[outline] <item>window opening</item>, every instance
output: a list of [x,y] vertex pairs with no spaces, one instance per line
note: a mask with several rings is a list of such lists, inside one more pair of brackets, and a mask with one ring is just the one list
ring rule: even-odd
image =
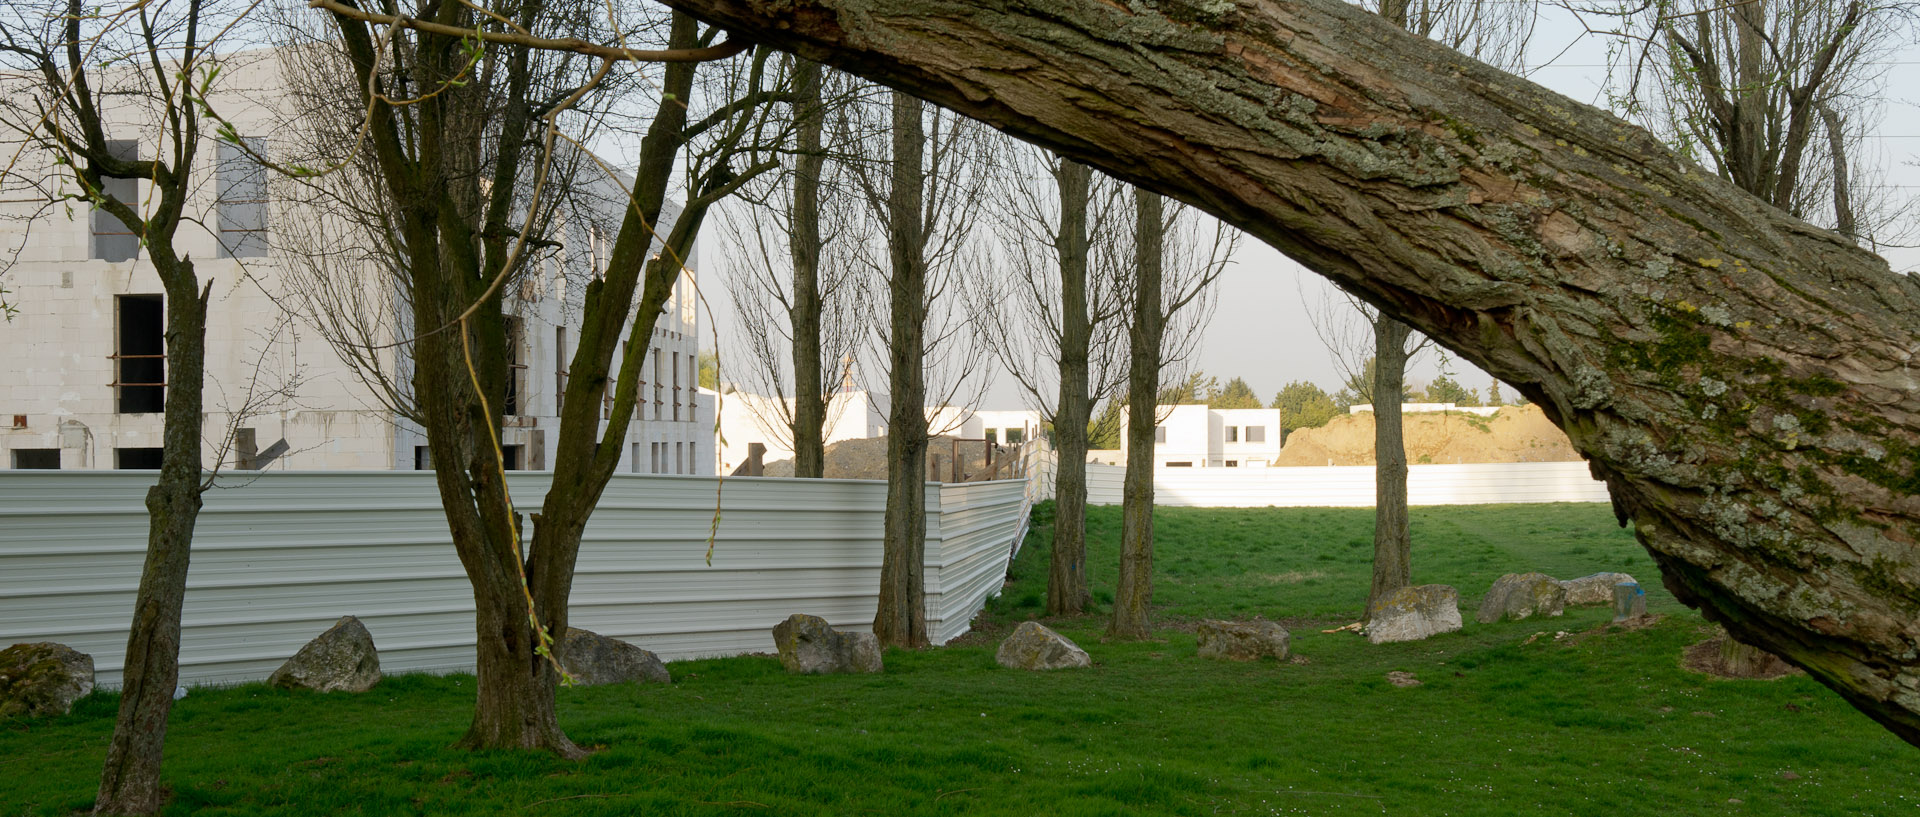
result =
[[[128,226],[103,208],[96,206],[92,212],[92,258],[114,262],[132,260],[137,254],[139,246],[138,238]],[[138,179],[102,178],[100,192],[139,211]],[[122,160],[137,160],[138,146],[134,140],[111,140],[107,142],[108,153]]]
[[268,255],[268,184],[267,169],[254,155],[265,155],[267,144],[263,137],[240,137],[241,145],[224,142],[217,145],[216,164],[220,257],[237,258],[264,257]]
[[56,470],[61,469],[60,460],[60,449],[15,449],[11,452],[12,458],[12,465],[13,469]]
[[155,447],[144,447],[140,448],[115,448],[116,470],[156,470],[162,467],[163,449]]
[[117,389],[117,413],[156,413],[164,410],[166,379],[166,360],[164,336],[164,303],[161,295],[123,295],[116,298],[118,324],[115,354],[111,356],[116,363],[116,380],[111,385]]

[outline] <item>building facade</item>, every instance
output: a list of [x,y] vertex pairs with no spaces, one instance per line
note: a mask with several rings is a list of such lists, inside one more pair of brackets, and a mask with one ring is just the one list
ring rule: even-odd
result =
[[[207,138],[195,163],[194,222],[185,223],[175,239],[210,292],[207,328],[203,464],[230,469],[409,469],[427,463],[424,434],[398,410],[410,390],[407,342],[413,331],[398,280],[371,265],[326,258],[326,237],[345,235],[335,215],[250,156],[280,156],[300,125],[291,112],[280,52],[235,54],[208,98],[240,137],[240,145]],[[12,183],[0,195],[0,281],[20,313],[0,325],[0,347],[8,351],[0,377],[0,468],[133,469],[158,467],[167,374],[164,291],[141,245],[114,218],[80,205],[62,209]],[[511,467],[537,470],[551,467],[561,401],[587,283],[601,266],[631,180],[599,173],[560,193],[580,202],[554,229],[560,244],[508,284],[510,394],[500,438]],[[622,470],[646,473],[712,473],[713,426],[699,401],[695,261],[691,259],[652,335]],[[133,157],[156,150],[138,111],[123,111],[124,133],[110,127],[116,148]],[[106,191],[124,202],[147,202],[147,181],[115,180]],[[50,178],[60,172],[50,157],[27,150],[19,161]]]
[[[1186,468],[1227,467],[1267,467],[1278,458],[1281,447],[1280,409],[1212,409],[1204,404],[1159,406],[1159,414],[1164,418],[1155,428],[1154,467]],[[1125,462],[1127,443],[1125,418],[1123,414],[1121,462]]]

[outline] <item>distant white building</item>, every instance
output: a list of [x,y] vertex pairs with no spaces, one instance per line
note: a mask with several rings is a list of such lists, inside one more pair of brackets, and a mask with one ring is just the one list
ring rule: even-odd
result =
[[[281,244],[290,231],[328,223],[331,215],[283,195],[291,187],[231,145],[208,137],[194,166],[200,181],[192,216],[175,241],[211,289],[207,334],[203,463],[237,469],[412,469],[427,462],[424,435],[398,413],[310,326],[288,317],[291,263]],[[0,468],[133,469],[158,467],[169,368],[163,336],[166,298],[144,249],[115,219],[82,206],[51,207],[10,186],[0,196],[0,249],[5,254],[7,297],[21,309],[13,321],[0,321],[0,383]],[[594,221],[617,223],[631,179],[600,176],[566,192],[613,207],[603,220],[590,208],[557,230],[563,248],[534,266],[508,289],[510,391],[501,438],[510,468],[551,468],[562,392],[578,332],[585,283],[603,261],[611,235]],[[695,286],[691,259],[651,337],[622,470],[658,473],[712,473],[713,426],[699,406]],[[210,100],[250,148],[272,157],[295,117],[277,51],[258,51],[230,57]],[[370,356],[404,392],[408,387],[404,340],[412,331],[404,309],[367,314],[382,342]],[[124,109],[125,125],[109,123],[116,149],[149,156],[156,146],[141,140],[140,111]],[[373,273],[357,276],[365,304],[401,305],[392,279]],[[148,182],[110,179],[106,191],[125,202],[148,202]],[[256,411],[241,411],[252,384],[290,390]],[[13,171],[55,174],[52,157],[28,150]],[[16,76],[0,76],[0,95],[13,98]],[[20,143],[0,138],[0,150],[12,157]]]
[[[1155,427],[1155,467],[1267,467],[1278,458],[1281,448],[1280,409],[1213,409],[1205,405],[1196,404],[1158,407],[1164,419]],[[1121,461],[1125,462],[1126,442],[1126,423],[1123,415]]]

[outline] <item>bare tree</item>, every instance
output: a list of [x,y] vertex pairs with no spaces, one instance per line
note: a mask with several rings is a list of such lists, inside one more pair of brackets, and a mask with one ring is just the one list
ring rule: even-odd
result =
[[[1411,583],[1411,537],[1407,490],[1407,464],[1402,413],[1406,366],[1428,341],[1392,316],[1367,306],[1361,299],[1349,297],[1370,325],[1372,339],[1370,400],[1374,415],[1374,456],[1376,491],[1373,571],[1363,618],[1369,616],[1377,601]],[[1511,68],[1522,64],[1536,17],[1532,4],[1523,2],[1488,3],[1477,0],[1379,0],[1375,11],[1399,27],[1494,64]],[[1341,352],[1335,352],[1336,360],[1345,360]]]
[[[950,303],[964,258],[971,249],[972,210],[980,199],[982,137],[976,125],[897,91],[883,105],[854,106],[842,122],[849,132],[844,141],[859,158],[849,160],[850,175],[866,208],[857,253],[867,268],[865,302],[890,304],[886,322],[874,321],[872,339],[884,353],[887,376],[888,500],[884,520],[884,550],[879,603],[872,630],[886,646],[920,647],[929,644],[924,605],[925,483],[931,406],[953,405],[952,398],[975,382],[971,334]],[[941,350],[931,361],[929,349]]]
[[[553,693],[560,678],[552,634],[564,632],[573,573],[584,525],[619,460],[651,331],[676,284],[708,208],[749,179],[778,165],[758,147],[780,141],[766,131],[764,105],[776,96],[766,52],[700,72],[699,64],[741,53],[687,16],[650,17],[610,5],[604,17],[536,3],[484,14],[474,5],[422,2],[408,19],[323,0],[353,70],[360,108],[366,111],[365,142],[386,197],[380,206],[404,278],[413,353],[409,395],[424,429],[456,550],[475,590],[479,699],[462,746],[539,748],[572,758],[583,754],[559,728]],[[583,288],[578,342],[567,367],[553,477],[525,551],[519,513],[507,492],[498,434],[508,387],[507,284],[529,269],[544,238],[539,220],[553,161],[577,151],[564,125],[608,78],[648,59],[666,63],[659,76],[645,78],[659,93],[639,145],[638,167],[620,204],[611,246],[589,253],[594,275]],[[662,223],[666,192],[679,176],[690,197],[669,230]],[[718,94],[695,80],[717,71],[726,77]],[[645,52],[635,47],[648,38],[665,49]]]
[[1623,11],[1576,6],[1584,18],[1601,21],[1618,45],[1611,52],[1616,83],[1610,91],[1615,108],[1639,121],[1740,188],[1792,214],[1832,228],[1871,247],[1903,239],[1914,229],[1911,199],[1894,199],[1882,182],[1885,157],[1863,148],[1864,125],[1877,121],[1885,105],[1884,84],[1892,54],[1905,44],[1916,6],[1905,2],[1867,4],[1851,0],[1758,0],[1736,3],[1685,0]]
[[1131,254],[1135,273],[1131,282],[1127,404],[1127,463],[1123,486],[1123,524],[1119,576],[1108,634],[1116,638],[1141,639],[1151,636],[1155,427],[1162,420],[1156,398],[1164,384],[1185,378],[1180,368],[1196,349],[1214,307],[1213,283],[1229,263],[1240,234],[1217,221],[1210,231],[1201,225],[1199,214],[1179,205],[1168,208],[1159,194],[1136,189]]
[[1046,608],[1050,616],[1084,612],[1091,599],[1086,572],[1085,512],[1086,498],[1085,469],[1093,405],[1117,388],[1126,368],[1120,321],[1127,300],[1123,270],[1104,246],[1115,241],[1122,185],[1081,165],[1007,139],[997,139],[989,190],[1000,253],[979,258],[963,299],[981,338],[1051,429],[1056,456],[1054,525]]
[[[190,257],[175,243],[183,226],[194,229],[201,216],[189,203],[205,180],[201,171],[204,96],[218,73],[216,33],[233,18],[229,10],[200,0],[148,3],[96,13],[76,0],[11,4],[0,15],[0,66],[9,71],[0,123],[20,145],[7,164],[7,187],[37,187],[46,201],[91,206],[96,223],[117,223],[126,236],[111,252],[130,258],[143,253],[160,278],[165,293],[165,343],[161,366],[149,370],[154,382],[164,383],[163,442],[159,479],[145,500],[149,515],[148,547],[128,643],[120,708],[108,746],[94,811],[101,814],[151,814],[161,808],[160,774],[167,721],[178,676],[179,629],[192,536],[202,502],[202,421],[206,315],[212,281],[201,282]],[[16,173],[38,164],[53,171],[45,180],[23,179]],[[130,370],[149,361],[123,361],[122,371]]]
[[747,361],[739,371],[749,392],[771,398],[746,400],[757,426],[794,449],[795,477],[823,477],[826,428],[834,422],[841,367],[856,354],[868,326],[855,307],[860,269],[850,230],[857,230],[858,199],[848,187],[837,138],[850,132],[844,127],[828,128],[828,118],[852,102],[855,94],[875,94],[873,86],[823,71],[817,64],[797,59],[791,67],[795,140],[784,172],[742,192],[748,207],[735,208],[726,221],[728,245],[728,288],[739,317],[735,339]]

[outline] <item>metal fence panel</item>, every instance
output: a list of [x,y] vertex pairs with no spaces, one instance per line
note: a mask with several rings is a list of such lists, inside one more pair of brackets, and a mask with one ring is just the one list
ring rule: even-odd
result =
[[[250,473],[208,493],[196,531],[182,630],[182,683],[227,683],[261,679],[341,615],[358,615],[373,633],[386,671],[459,671],[473,667],[473,596],[454,551],[430,472],[333,472]],[[818,614],[840,629],[867,630],[876,608],[886,484],[873,481],[615,475],[585,531],[569,611],[574,625],[644,646],[669,659],[773,650],[770,628],[793,612]],[[94,656],[100,683],[117,686],[147,536],[144,498],[152,473],[97,471],[0,471],[0,644],[56,640]],[[929,487],[928,615],[939,642],[959,634],[1003,576],[1020,510],[1021,481]],[[552,475],[527,471],[510,475],[509,485],[523,509],[536,510]]]

